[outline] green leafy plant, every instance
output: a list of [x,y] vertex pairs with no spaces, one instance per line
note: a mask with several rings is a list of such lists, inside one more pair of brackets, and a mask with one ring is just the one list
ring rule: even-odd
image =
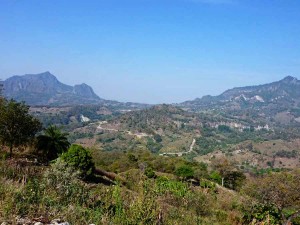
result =
[[94,162],[93,162],[91,154],[88,150],[83,147],[79,145],[73,144],[68,150],[66,153],[62,154],[61,158],[66,162],[68,166],[75,168],[80,171],[80,176],[84,179],[90,178],[93,175],[95,168]]
[[67,138],[68,133],[64,133],[59,130],[56,126],[49,126],[44,132],[44,134],[38,136],[37,138],[37,142],[36,146],[39,151],[42,151],[43,156],[48,160],[52,160],[57,158],[58,156],[64,152],[66,152],[70,144]]
[[155,172],[154,172],[152,167],[147,167],[145,170],[144,174],[149,178],[155,178],[156,176]]
[[187,165],[183,165],[179,167],[178,167],[175,172],[175,174],[179,177],[180,177],[184,179],[192,178],[194,175],[194,169],[191,167]]

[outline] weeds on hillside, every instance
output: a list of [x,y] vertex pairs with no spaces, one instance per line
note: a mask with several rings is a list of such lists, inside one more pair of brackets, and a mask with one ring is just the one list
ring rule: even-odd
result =
[[50,221],[54,218],[61,218],[71,224],[166,224],[208,224],[212,221],[217,224],[237,224],[239,214],[237,210],[235,217],[231,217],[226,209],[221,209],[213,203],[218,201],[216,196],[211,193],[206,193],[202,191],[205,189],[194,187],[189,183],[162,177],[148,179],[141,171],[135,170],[134,175],[137,179],[130,181],[135,183],[129,186],[129,188],[121,185],[109,185],[82,182],[79,178],[79,172],[69,167],[62,160],[58,160],[48,168],[40,169],[40,176],[32,176],[27,174],[27,178],[26,183],[21,183],[15,166],[8,168],[5,161],[2,161],[0,177],[1,181],[0,186],[0,218],[6,221],[15,221],[16,216],[31,218],[42,217]]

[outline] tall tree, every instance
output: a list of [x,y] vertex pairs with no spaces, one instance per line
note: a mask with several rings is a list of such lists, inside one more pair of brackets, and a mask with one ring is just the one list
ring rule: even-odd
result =
[[55,126],[49,126],[44,132],[44,134],[38,136],[37,139],[37,149],[43,152],[43,154],[47,159],[48,160],[52,160],[57,158],[61,153],[66,152],[70,145],[69,140],[68,142],[67,135],[69,134],[61,132],[61,130]]
[[10,150],[10,157],[12,154],[13,148],[18,147],[22,145],[28,144],[34,137],[37,132],[41,129],[41,123],[35,118],[29,114],[29,106],[25,105],[25,103],[21,103],[11,100],[2,99],[0,105],[0,141],[4,144],[8,146]]

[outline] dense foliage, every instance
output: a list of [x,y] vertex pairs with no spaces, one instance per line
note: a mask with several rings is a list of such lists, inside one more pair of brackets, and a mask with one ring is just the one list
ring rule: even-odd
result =
[[64,133],[59,129],[55,126],[51,126],[46,129],[45,128],[44,134],[38,136],[37,139],[37,150],[41,151],[43,156],[48,160],[52,160],[55,159],[61,154],[67,150],[70,145],[67,138],[68,133]]
[[245,188],[246,192],[250,195],[258,199],[261,203],[266,205],[271,206],[277,211],[283,224],[289,224],[295,218],[300,217],[300,170],[291,172],[272,173],[268,175],[255,180]]
[[65,161],[68,166],[72,167],[76,170],[80,170],[80,176],[85,179],[90,177],[93,175],[95,167],[90,152],[81,146],[79,145],[73,144],[68,150],[66,153],[62,154],[61,158]]
[[29,107],[23,103],[20,103],[13,100],[0,99],[0,141],[4,144],[8,146],[10,150],[10,155],[12,155],[12,151],[14,147],[18,147],[22,145],[27,144],[34,138],[36,133],[41,129],[41,123],[35,118],[29,114]]

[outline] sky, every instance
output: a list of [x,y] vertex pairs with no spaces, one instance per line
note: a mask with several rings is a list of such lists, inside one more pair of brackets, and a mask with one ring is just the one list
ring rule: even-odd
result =
[[13,75],[33,74],[49,71],[62,82],[71,85],[83,83],[90,85],[101,98],[126,102],[155,103],[175,103],[193,99],[207,95],[217,95],[230,88],[241,86],[261,84],[279,80],[288,75],[300,78],[300,0],[88,0],[84,1],[70,0],[0,0],[0,78],[3,80]]

